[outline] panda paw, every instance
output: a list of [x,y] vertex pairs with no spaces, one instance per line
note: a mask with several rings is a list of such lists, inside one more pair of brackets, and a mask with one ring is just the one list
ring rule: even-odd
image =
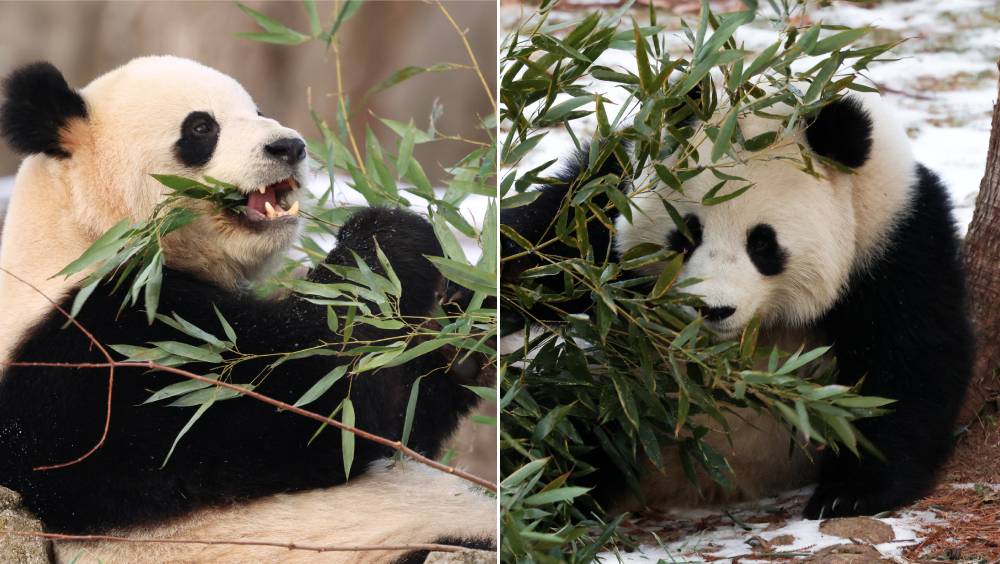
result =
[[837,483],[835,484],[820,484],[807,504],[803,512],[804,518],[812,520],[873,514],[891,508],[885,507],[880,495],[870,490],[866,491],[849,484]]

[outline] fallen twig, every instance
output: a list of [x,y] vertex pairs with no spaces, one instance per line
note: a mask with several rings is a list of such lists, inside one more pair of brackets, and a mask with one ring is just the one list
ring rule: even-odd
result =
[[452,545],[431,543],[384,545],[316,545],[288,542],[266,541],[217,540],[213,539],[189,539],[126,537],[107,535],[77,535],[24,531],[0,530],[0,532],[16,536],[43,538],[54,540],[81,541],[101,541],[141,543],[192,544],[217,545],[261,546],[318,552],[380,551],[407,551],[424,550],[446,552],[459,552],[468,549],[465,547]]

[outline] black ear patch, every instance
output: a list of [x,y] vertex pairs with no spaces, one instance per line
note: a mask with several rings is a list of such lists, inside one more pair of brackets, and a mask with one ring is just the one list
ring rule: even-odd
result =
[[87,112],[84,100],[77,92],[70,88],[60,72],[51,63],[39,62],[24,66],[12,72],[2,83],[4,101],[0,111],[0,132],[14,150],[23,154],[44,153],[55,158],[66,158],[71,155],[60,142],[61,131],[71,118],[87,118]]
[[856,98],[844,97],[823,107],[807,121],[806,134],[807,142],[813,151],[819,155],[829,158],[851,168],[860,167],[868,160],[872,145],[873,122],[868,113]]

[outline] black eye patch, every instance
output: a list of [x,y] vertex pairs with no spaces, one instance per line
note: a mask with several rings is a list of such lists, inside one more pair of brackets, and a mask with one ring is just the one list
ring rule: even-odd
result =
[[764,224],[758,224],[748,232],[746,248],[750,259],[761,274],[767,276],[773,276],[783,272],[787,258],[787,252],[778,244],[776,233],[770,225]]
[[702,243],[702,228],[698,217],[692,214],[689,214],[684,217],[684,221],[687,228],[691,235],[691,241],[681,231],[676,229],[669,234],[667,241],[668,248],[676,252],[684,254],[684,261],[687,262],[693,253]]
[[196,111],[188,114],[181,125],[181,135],[174,148],[176,158],[186,165],[192,167],[200,167],[208,163],[213,154],[217,144],[220,132],[220,126],[210,113],[202,111]]

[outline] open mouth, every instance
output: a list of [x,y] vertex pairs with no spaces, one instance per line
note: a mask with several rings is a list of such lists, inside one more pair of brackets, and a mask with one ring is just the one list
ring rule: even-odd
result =
[[259,226],[276,223],[296,222],[299,212],[299,203],[297,199],[292,197],[294,191],[299,188],[299,184],[292,176],[275,183],[261,187],[249,193],[242,204],[240,218],[247,222]]

